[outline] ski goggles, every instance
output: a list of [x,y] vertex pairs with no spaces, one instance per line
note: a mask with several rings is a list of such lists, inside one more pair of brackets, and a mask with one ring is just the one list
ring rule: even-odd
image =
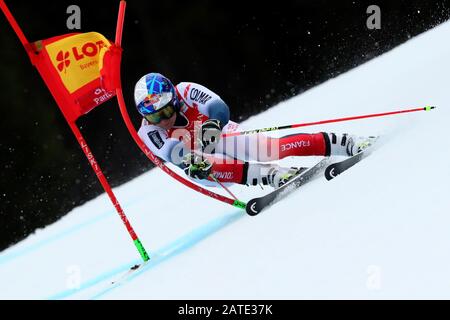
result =
[[170,104],[159,110],[154,113],[145,115],[145,119],[151,123],[156,124],[160,123],[163,119],[169,119],[174,115],[176,111],[174,107]]

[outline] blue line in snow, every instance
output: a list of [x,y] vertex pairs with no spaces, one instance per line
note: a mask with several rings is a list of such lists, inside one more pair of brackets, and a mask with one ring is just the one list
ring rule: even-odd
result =
[[[112,209],[111,209],[89,220],[72,227],[62,232],[55,234],[33,244],[22,248],[12,248],[11,251],[0,255],[0,265],[7,263],[15,259],[24,255],[35,251],[42,247],[67,237],[79,231],[84,228],[92,225],[97,223],[106,218],[115,216],[111,213],[116,212]],[[140,202],[135,200],[129,205],[125,205],[124,207],[130,207]]]
[[[96,299],[100,298],[111,291],[125,283],[130,281],[143,273],[165,261],[176,256],[181,253],[184,252],[211,235],[244,216],[241,210],[232,213],[224,215],[211,221],[206,224],[195,229],[167,245],[154,252],[150,253],[151,260],[141,268],[132,273],[130,276],[123,281],[112,284],[95,294],[91,299]],[[142,261],[136,260],[106,272],[82,284],[79,289],[71,289],[63,291],[48,298],[49,299],[61,299],[66,298],[96,285],[120,273],[127,271],[132,266]]]
[[111,211],[106,214],[103,214],[93,219],[80,224],[65,231],[51,236],[31,245],[21,249],[14,249],[10,253],[2,254],[0,257],[0,265],[4,264],[14,259],[36,250],[48,244],[66,237],[78,231],[83,228],[96,223],[111,215]]

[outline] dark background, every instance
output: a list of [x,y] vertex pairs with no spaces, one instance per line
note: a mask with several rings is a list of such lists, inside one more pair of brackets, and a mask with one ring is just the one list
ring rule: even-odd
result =
[[[450,5],[449,1],[359,1],[333,0],[261,2],[233,1],[148,1],[128,0],[123,45],[122,81],[129,112],[137,127],[140,119],[134,108],[133,95],[134,84],[145,73],[156,71],[167,75],[173,82],[190,81],[201,83],[219,94],[231,106],[232,120],[240,121],[271,106],[352,68],[449,19]],[[0,250],[20,240],[35,230],[55,221],[73,208],[102,193],[102,189],[54,101],[37,72],[31,65],[26,54],[4,16],[0,13],[0,86],[1,90],[0,179]],[[117,186],[150,169],[151,165],[132,140],[122,121],[117,104],[113,99],[77,121],[83,133],[112,186]],[[81,9],[81,32],[98,31],[110,39],[114,38],[119,1],[104,2],[68,0],[21,3],[5,0],[31,42],[70,32],[66,27],[68,5],[77,4]],[[368,30],[366,26],[366,9],[372,3],[381,7],[381,30]],[[267,125],[277,125],[276,121]]]

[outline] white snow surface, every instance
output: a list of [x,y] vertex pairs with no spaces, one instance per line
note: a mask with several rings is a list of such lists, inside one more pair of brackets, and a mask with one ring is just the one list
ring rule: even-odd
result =
[[[385,138],[374,153],[344,174],[329,182],[322,178],[314,180],[258,216],[249,218],[243,211],[206,197],[178,183],[158,169],[152,170],[114,190],[128,217],[151,257],[151,261],[136,273],[117,284],[110,284],[141,259],[106,194],[74,209],[59,221],[31,235],[26,239],[0,253],[0,299],[341,299],[377,299],[450,298],[450,146],[448,141],[450,49],[450,23],[447,22],[414,38],[389,52],[247,120],[245,126],[255,128],[434,105],[437,110],[302,128],[302,132],[328,131],[361,135],[380,134]],[[264,191],[233,185],[232,190],[245,200]],[[285,160],[302,165],[319,160],[315,157]],[[70,200],[70,195],[61,195],[61,202]],[[289,129],[281,134],[297,132]]]

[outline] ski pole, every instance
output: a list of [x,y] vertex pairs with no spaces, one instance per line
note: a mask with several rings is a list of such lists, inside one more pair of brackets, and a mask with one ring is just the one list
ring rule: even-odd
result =
[[235,201],[234,200],[233,206],[237,207],[241,209],[245,209],[247,204],[247,203],[240,200],[222,183],[212,174],[208,175],[225,190]]
[[222,183],[211,173],[209,176],[225,190],[233,199],[234,197],[234,200],[239,201],[239,200],[226,186]]
[[398,114],[402,113],[406,113],[422,111],[429,111],[436,108],[435,106],[427,106],[419,108],[395,111],[357,116],[347,117],[343,118],[331,119],[305,123],[288,125],[258,129],[249,130],[247,131],[226,133],[221,135],[222,138],[234,136],[247,135],[281,130],[302,127],[310,126],[329,123],[339,122],[369,118],[386,116]]

